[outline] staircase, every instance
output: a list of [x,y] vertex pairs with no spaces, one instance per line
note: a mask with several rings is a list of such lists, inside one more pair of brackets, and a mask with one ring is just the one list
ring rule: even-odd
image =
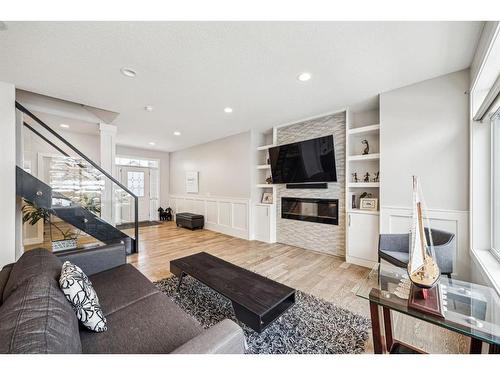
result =
[[[55,166],[53,174],[58,175],[57,179],[47,178],[43,181],[32,173],[30,169],[17,166],[16,171],[16,195],[40,208],[50,210],[51,214],[105,244],[124,243],[128,254],[138,252],[138,198],[131,191],[46,124],[22,105],[16,102],[16,108],[23,114],[23,127],[36,142],[54,151],[57,156],[53,158]],[[134,223],[134,234],[127,234],[117,228],[117,224],[122,223],[123,218],[121,214],[125,209],[127,213],[127,218]],[[102,214],[105,208],[109,216],[103,219]],[[38,171],[38,176],[42,175],[44,171]],[[84,203],[92,202],[92,207]]]

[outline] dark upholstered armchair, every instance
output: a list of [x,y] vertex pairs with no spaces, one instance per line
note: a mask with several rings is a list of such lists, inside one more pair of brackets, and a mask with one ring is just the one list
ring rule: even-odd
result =
[[[380,234],[379,239],[379,245],[378,254],[379,262],[382,259],[398,267],[407,267],[409,259],[410,233],[403,234]],[[439,230],[431,229],[432,239],[437,263],[442,274],[446,275],[450,278],[453,271],[453,263],[456,245],[455,240],[455,235],[451,233]],[[425,227],[425,235],[429,243],[429,230]]]

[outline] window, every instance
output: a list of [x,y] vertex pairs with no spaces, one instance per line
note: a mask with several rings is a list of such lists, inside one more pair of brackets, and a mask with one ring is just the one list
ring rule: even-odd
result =
[[498,111],[493,117],[491,121],[492,153],[492,169],[491,178],[492,220],[491,232],[492,234],[492,250],[498,259],[500,259],[500,114]]
[[144,159],[139,158],[117,157],[116,156],[115,163],[116,165],[129,166],[134,166],[152,168],[158,168],[158,161],[156,160]]
[[144,195],[145,181],[145,177],[144,172],[136,171],[128,171],[127,174],[127,185],[128,189],[138,197],[143,197]]

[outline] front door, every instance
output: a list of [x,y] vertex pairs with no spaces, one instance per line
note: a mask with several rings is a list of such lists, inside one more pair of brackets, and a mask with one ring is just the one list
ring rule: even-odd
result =
[[[150,220],[150,173],[149,168],[128,166],[120,167],[122,184],[138,197],[138,207],[139,205],[138,213],[139,221],[145,221]],[[122,222],[130,222],[134,221],[134,212],[133,201],[131,201],[129,205],[125,204],[122,207]]]

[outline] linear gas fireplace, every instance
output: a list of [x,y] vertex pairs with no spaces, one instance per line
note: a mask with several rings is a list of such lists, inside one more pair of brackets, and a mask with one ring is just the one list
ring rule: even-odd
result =
[[327,224],[338,225],[338,199],[326,199],[304,198],[300,198],[282,197],[281,206],[281,217],[288,219],[315,222]]

